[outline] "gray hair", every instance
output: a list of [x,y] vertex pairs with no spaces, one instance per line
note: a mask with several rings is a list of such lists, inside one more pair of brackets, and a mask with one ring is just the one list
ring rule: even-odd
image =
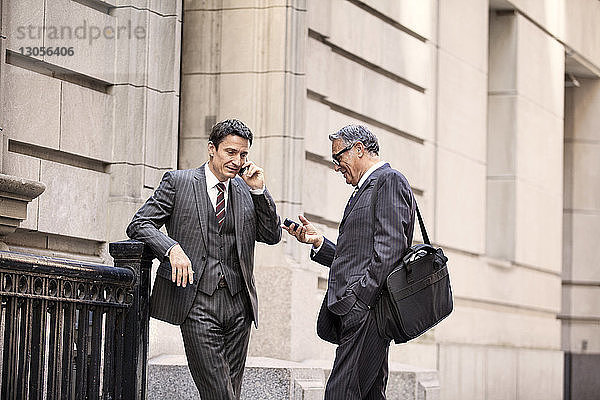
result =
[[335,133],[329,135],[329,139],[332,141],[339,139],[343,141],[346,146],[352,145],[358,142],[362,143],[367,151],[373,155],[378,155],[379,151],[379,146],[377,137],[367,128],[361,125],[347,125],[339,130]]

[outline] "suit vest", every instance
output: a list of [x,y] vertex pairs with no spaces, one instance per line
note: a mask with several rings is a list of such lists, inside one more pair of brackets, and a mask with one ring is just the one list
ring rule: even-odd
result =
[[205,268],[198,284],[198,290],[211,296],[216,289],[222,275],[224,276],[228,289],[233,296],[242,289],[243,283],[243,279],[239,262],[235,232],[235,220],[233,210],[233,190],[229,190],[229,197],[227,203],[225,219],[220,227],[216,218],[216,214],[206,190],[204,193],[207,199],[208,208],[207,251],[207,260]]

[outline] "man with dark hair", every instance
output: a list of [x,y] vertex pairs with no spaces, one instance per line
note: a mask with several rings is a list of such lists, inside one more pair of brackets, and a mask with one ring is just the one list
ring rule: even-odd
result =
[[[265,187],[263,169],[247,159],[253,136],[249,128],[239,120],[231,119],[217,123],[212,129],[208,144],[209,161],[197,169],[170,171],[165,174],[158,188],[135,215],[127,230],[128,236],[149,245],[161,262],[158,269],[151,298],[151,316],[173,324],[180,325],[189,367],[193,378],[203,400],[230,400],[239,399],[252,319],[258,325],[257,295],[253,274],[255,241],[276,245],[281,239],[280,222],[274,201]],[[167,235],[158,230],[165,224]]]
[[385,280],[412,242],[415,207],[414,197],[406,178],[387,164],[379,160],[379,147],[377,138],[367,128],[357,125],[349,125],[328,137],[332,142],[332,155],[335,171],[342,173],[347,183],[355,187],[354,192],[349,200],[340,223],[337,245],[322,236],[308,220],[300,216],[302,226],[283,227],[300,242],[312,244],[311,259],[330,268],[327,294],[323,302],[317,323],[317,332],[321,338],[338,345],[335,359],[326,389],[325,400],[335,400],[384,399],[388,373],[388,351],[390,339],[381,337],[377,328],[374,309]]

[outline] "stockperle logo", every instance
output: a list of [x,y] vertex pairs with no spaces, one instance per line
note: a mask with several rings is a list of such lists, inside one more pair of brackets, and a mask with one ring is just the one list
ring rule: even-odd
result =
[[14,38],[21,40],[29,39],[32,40],[45,38],[51,40],[56,41],[65,40],[63,41],[83,40],[87,41],[91,46],[94,41],[101,40],[138,39],[137,40],[145,39],[147,35],[145,26],[135,25],[129,19],[125,24],[100,26],[89,23],[85,18],[80,25],[62,25],[58,26],[52,25],[39,26],[33,25],[24,25],[16,27],[16,34]]

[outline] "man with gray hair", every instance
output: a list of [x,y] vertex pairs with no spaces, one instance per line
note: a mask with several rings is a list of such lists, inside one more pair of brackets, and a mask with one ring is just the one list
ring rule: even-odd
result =
[[409,184],[404,176],[379,159],[379,146],[377,138],[365,126],[349,125],[328,136],[332,143],[332,157],[335,171],[343,175],[347,184],[356,187],[345,209],[340,223],[337,245],[327,239],[303,216],[299,216],[302,226],[283,227],[300,242],[312,244],[311,259],[330,268],[327,292],[317,320],[317,332],[322,339],[338,345],[335,359],[326,389],[325,400],[384,399],[388,373],[388,353],[390,338],[382,337],[379,333],[374,308],[384,287],[385,279],[397,264],[412,242],[415,208],[415,200]]

